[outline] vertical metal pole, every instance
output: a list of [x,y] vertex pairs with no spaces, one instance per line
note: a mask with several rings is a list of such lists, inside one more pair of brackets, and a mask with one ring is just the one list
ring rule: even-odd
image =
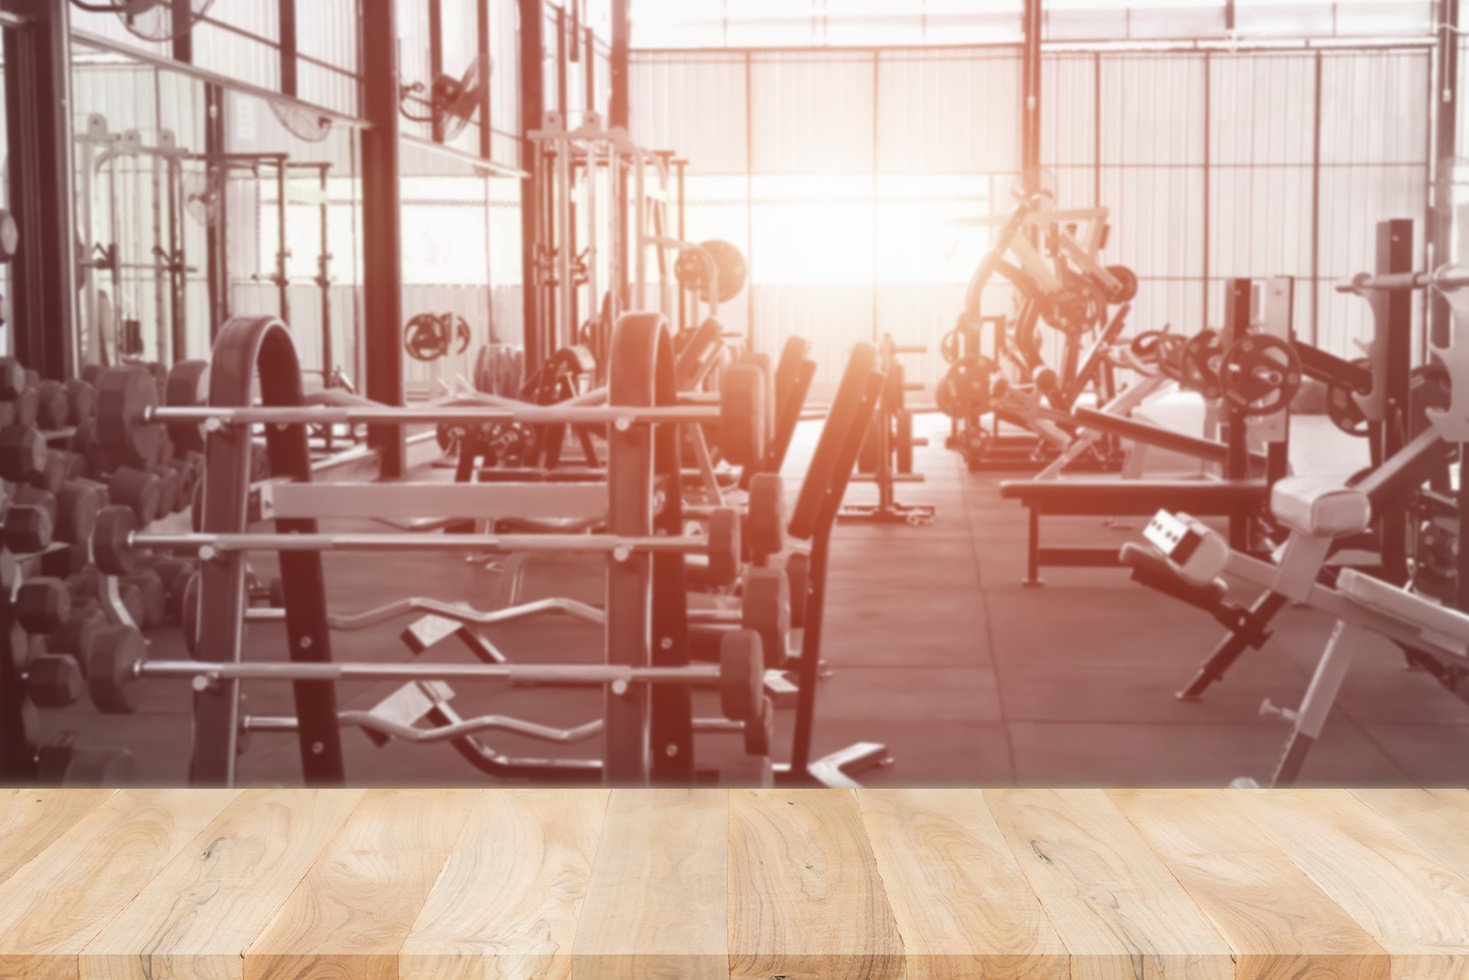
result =
[[519,0],[519,52],[521,167],[532,176],[521,182],[521,220],[523,339],[526,374],[539,368],[547,354],[541,340],[540,301],[536,273],[539,238],[543,174],[537,145],[526,134],[542,124],[544,112],[543,45],[543,22],[540,0]]
[[556,35],[556,47],[557,109],[568,129],[572,128],[569,111],[569,77],[566,13],[565,8],[557,7],[555,11]]
[[[481,86],[480,101],[480,128],[479,151],[481,156],[489,160],[492,156],[491,84]],[[476,51],[481,55],[488,56],[491,44],[490,33],[490,11],[489,0],[479,0],[477,7],[476,40]]]
[[[363,113],[370,125],[362,134],[364,348],[366,368],[365,395],[390,406],[404,404],[404,372],[400,334],[402,317],[401,242],[401,169],[399,141],[399,77],[395,0],[376,0],[361,6],[361,48],[364,63],[375,67],[364,76],[362,91]],[[384,478],[401,478],[406,468],[406,434],[401,426],[369,427],[368,445],[379,453],[380,471]]]
[[69,4],[43,0],[5,0],[4,9],[27,18],[23,26],[4,31],[6,119],[10,177],[9,205],[21,232],[21,244],[11,270],[13,292],[12,353],[47,378],[69,377],[73,367],[72,339],[76,322],[77,290],[75,205],[71,184],[74,169],[70,63]]
[[[1212,153],[1210,127],[1212,107],[1211,92],[1212,59],[1207,50],[1204,54],[1203,111],[1202,214],[1202,269],[1203,281],[1200,328],[1208,327],[1211,260],[1210,240],[1211,232],[1211,209],[1210,205]],[[1247,315],[1244,321],[1246,330],[1250,319]]]
[[227,200],[228,170],[219,162],[226,149],[225,101],[223,88],[215,85],[205,85],[205,177],[219,181],[215,220],[206,228],[206,271],[209,312],[208,334],[211,346],[222,324],[230,317],[230,288],[228,276],[228,217]]
[[[1430,254],[1427,268],[1436,268],[1453,260],[1454,208],[1452,198],[1453,167],[1457,154],[1457,113],[1459,22],[1459,0],[1440,0],[1436,53],[1437,71],[1435,126],[1435,148],[1432,164],[1437,175],[1433,188],[1433,223],[1429,230]],[[1436,346],[1448,345],[1452,334],[1452,318],[1448,302],[1437,290],[1429,290],[1430,336]]]
[[751,278],[748,285],[746,337],[745,341],[747,349],[754,349],[757,323],[756,283],[753,276],[755,257],[753,229],[753,189],[754,167],[753,114],[753,55],[747,49],[744,61],[745,130],[746,152],[745,156],[746,198],[746,259]]
[[1318,347],[1320,343],[1319,323],[1320,308],[1320,243],[1321,187],[1322,116],[1323,56],[1319,49],[1314,55],[1314,94],[1313,127],[1311,248],[1310,256],[1311,314],[1310,344]]
[[[441,0],[427,0],[429,55],[429,86],[444,72],[443,53],[443,29]],[[432,112],[431,137],[436,142],[444,142],[444,131],[442,113],[436,111]]]
[[[630,0],[612,0],[610,76],[609,128],[621,128],[631,134],[630,97]],[[617,240],[615,244],[621,276],[610,287],[620,291],[619,308],[627,309],[630,300],[627,273],[629,267],[629,242],[627,226],[628,198],[627,173],[623,170],[613,189],[614,205],[619,213]]]
[[279,0],[280,74],[282,92],[295,97],[299,94],[298,65],[297,0]]
[[1023,28],[1024,37],[1022,52],[1022,95],[1021,114],[1022,128],[1021,165],[1024,184],[1031,190],[1039,189],[1040,173],[1040,129],[1042,4],[1042,0],[1025,0]]
[[[1414,296],[1410,290],[1369,293],[1379,331],[1385,331],[1378,338],[1385,351],[1385,370],[1379,377],[1386,377],[1386,412],[1382,427],[1382,459],[1388,459],[1406,444],[1412,363],[1412,319]],[[1410,219],[1395,219],[1378,223],[1376,272],[1380,274],[1411,272],[1414,264],[1414,222]],[[1404,502],[1389,514],[1383,514],[1381,558],[1385,576],[1390,582],[1401,583],[1407,581],[1407,547]]]
[[[1249,450],[1247,439],[1247,421],[1240,407],[1229,401],[1227,407],[1225,440],[1227,447],[1225,478],[1231,481],[1245,480],[1248,476]],[[1251,280],[1247,278],[1231,279],[1226,301],[1225,328],[1222,338],[1223,346],[1226,350],[1245,336],[1249,332],[1251,324]],[[1249,547],[1250,518],[1237,509],[1229,515],[1229,535],[1231,549],[1242,551]]]

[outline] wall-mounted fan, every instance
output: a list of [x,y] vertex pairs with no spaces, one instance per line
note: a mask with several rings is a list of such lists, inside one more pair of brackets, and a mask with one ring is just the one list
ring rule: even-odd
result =
[[181,186],[185,211],[198,223],[207,227],[212,226],[218,218],[223,191],[217,170],[204,172],[189,172],[182,175]]
[[481,102],[492,71],[492,62],[488,55],[480,54],[459,79],[442,73],[436,77],[430,87],[419,81],[400,88],[400,110],[405,117],[414,121],[434,124],[437,136],[444,141],[452,141],[462,132]]
[[270,100],[268,104],[276,118],[291,134],[304,141],[320,143],[332,132],[332,119],[307,107],[294,103]]
[[72,0],[74,7],[91,12],[116,14],[129,31],[143,40],[154,42],[167,42],[185,34],[205,15],[215,0],[190,0],[181,6],[172,0]]

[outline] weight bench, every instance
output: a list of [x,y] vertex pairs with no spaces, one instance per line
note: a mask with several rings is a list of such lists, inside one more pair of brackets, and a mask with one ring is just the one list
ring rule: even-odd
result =
[[1028,509],[1029,519],[1026,586],[1040,585],[1040,567],[1113,567],[1119,564],[1119,553],[1114,546],[1043,547],[1041,543],[1041,516],[1094,516],[1149,515],[1160,509],[1177,510],[1200,516],[1220,516],[1230,518],[1232,540],[1242,541],[1250,519],[1268,504],[1270,485],[1260,480],[1228,481],[1203,479],[1142,481],[1102,477],[1012,481],[1001,482],[1001,498],[1018,500]]
[[1354,659],[1375,633],[1396,643],[1414,663],[1429,667],[1435,678],[1453,691],[1469,673],[1469,615],[1352,569],[1341,569],[1332,585],[1321,580],[1321,571],[1334,539],[1363,532],[1372,521],[1372,500],[1367,491],[1329,481],[1297,478],[1280,481],[1272,492],[1271,509],[1275,518],[1292,532],[1276,564],[1233,550],[1218,533],[1187,514],[1158,513],[1144,532],[1151,549],[1129,543],[1121,555],[1140,581],[1215,613],[1226,606],[1227,575],[1268,593],[1325,612],[1337,621],[1298,707],[1292,710],[1264,702],[1261,714],[1282,717],[1293,729],[1270,780],[1271,786],[1292,784],[1320,733]]

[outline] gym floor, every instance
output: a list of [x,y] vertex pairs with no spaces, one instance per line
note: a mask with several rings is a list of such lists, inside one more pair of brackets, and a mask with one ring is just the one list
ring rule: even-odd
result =
[[[1122,570],[1048,568],[1042,588],[1023,587],[1026,532],[1025,511],[997,494],[1002,474],[969,474],[958,454],[942,448],[943,419],[929,415],[922,422],[930,443],[914,460],[926,483],[899,486],[899,500],[936,504],[938,516],[930,527],[841,524],[834,535],[823,653],[831,673],[818,690],[816,748],[819,755],[858,741],[879,741],[891,748],[892,764],[861,776],[870,785],[1220,786],[1239,776],[1267,777],[1285,740],[1286,726],[1258,716],[1262,700],[1294,705],[1332,624],[1309,610],[1291,609],[1264,650],[1249,652],[1201,703],[1180,703],[1172,697],[1222,631],[1207,615],[1131,582]],[[1304,784],[1359,786],[1463,786],[1469,766],[1469,706],[1403,661],[1386,643],[1379,655],[1359,661],[1300,781]],[[409,593],[488,606],[550,594],[597,599],[602,586],[595,561],[541,560],[485,566],[443,556],[404,556],[389,563],[328,555],[327,575],[334,611],[370,608]],[[150,683],[134,716],[100,716],[88,708],[44,714],[45,735],[76,729],[89,741],[133,748],[139,784],[170,785],[185,781],[190,723],[188,690],[182,683]],[[482,784],[487,780],[446,745],[376,747],[358,731],[344,731],[349,780],[364,785]],[[464,685],[453,703],[460,715],[498,712],[569,727],[597,714],[598,692]],[[561,617],[492,630],[488,635],[512,660],[563,660],[596,658],[596,629]],[[295,736],[255,733],[241,759],[242,783],[294,785],[301,780]],[[336,657],[382,661],[406,658],[396,624],[334,638]],[[1057,519],[1045,523],[1050,540],[1118,544],[1137,537],[1137,529],[1110,528],[1093,518]],[[596,741],[557,747],[492,732],[485,740],[507,754],[590,756],[600,751]],[[290,714],[289,687],[275,683],[247,689],[251,714]],[[255,625],[248,639],[249,658],[281,659],[283,628]],[[340,706],[366,710],[397,685],[344,686]],[[815,426],[803,426],[789,461],[787,483],[793,493],[814,439]],[[176,630],[153,636],[154,659],[184,656]],[[426,656],[461,660],[466,654],[450,640]],[[1321,440],[1296,438],[1297,453],[1323,453]],[[721,753],[720,736],[701,736],[701,752]],[[781,739],[788,745],[791,710],[782,710]],[[848,496],[855,503],[873,489],[859,485]],[[435,478],[426,466],[416,479]]]

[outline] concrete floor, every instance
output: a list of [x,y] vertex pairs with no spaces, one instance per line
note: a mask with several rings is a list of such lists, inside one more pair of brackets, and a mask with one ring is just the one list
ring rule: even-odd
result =
[[[870,785],[1219,786],[1238,776],[1266,777],[1284,744],[1285,724],[1257,717],[1262,699],[1293,705],[1303,690],[1330,624],[1309,610],[1289,610],[1266,648],[1246,655],[1202,703],[1179,703],[1173,696],[1221,631],[1205,614],[1131,583],[1123,571],[1051,569],[1042,588],[1022,587],[1026,526],[1023,509],[997,495],[998,474],[968,474],[959,456],[942,448],[938,418],[924,422],[934,440],[916,456],[926,483],[901,487],[900,499],[936,504],[938,518],[928,527],[842,524],[834,537],[824,656],[832,671],[818,689],[817,751],[826,753],[859,739],[887,743],[893,763],[864,776]],[[1381,655],[1360,660],[1301,782],[1328,785],[1458,785],[1469,779],[1469,707],[1383,645]],[[409,592],[484,605],[503,603],[508,577],[503,570],[444,557],[414,557],[385,563],[348,556],[327,562],[333,607],[348,612]],[[190,724],[188,696],[182,685],[151,685],[138,715],[105,718],[88,709],[45,713],[46,731],[81,730],[91,741],[131,746],[138,755],[138,782],[167,785],[184,781]],[[373,745],[356,730],[344,732],[349,778],[360,784],[478,784],[485,780],[448,746]],[[454,705],[463,714],[497,711],[569,726],[596,716],[600,696],[596,692],[462,685]],[[513,660],[597,659],[597,631],[563,618],[491,632]],[[291,736],[256,734],[240,762],[243,782],[292,784],[300,780],[299,752]],[[528,564],[521,594],[599,594],[596,565],[563,561]],[[337,658],[384,660],[407,656],[393,626],[334,639]],[[1120,545],[1139,533],[1081,518],[1048,522],[1048,538]],[[289,688],[258,683],[249,689],[251,712],[290,714]],[[596,755],[596,741],[557,750],[511,736],[489,737],[507,753]],[[280,658],[283,630],[256,626],[249,638],[250,657]],[[368,708],[395,685],[343,690],[343,706]],[[791,490],[815,432],[803,431],[792,454]],[[165,632],[154,638],[154,657],[179,657],[178,637]],[[699,745],[717,757],[735,740],[707,735]],[[428,656],[463,660],[464,653],[446,647]],[[860,502],[872,488],[856,487],[848,499]],[[780,732],[789,738],[790,711],[783,711]]]

